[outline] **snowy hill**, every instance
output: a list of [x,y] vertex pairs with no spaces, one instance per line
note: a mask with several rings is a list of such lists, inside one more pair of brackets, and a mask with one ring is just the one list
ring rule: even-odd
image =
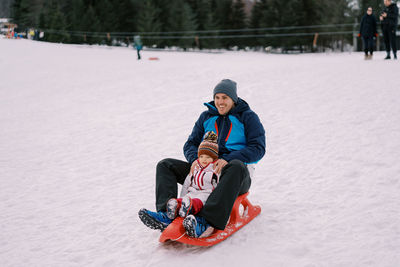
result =
[[[66,45],[17,40],[0,39],[0,266],[280,266],[378,266],[395,267],[400,263],[400,181],[400,61],[383,61],[384,53],[376,53],[373,61],[364,61],[361,53],[284,55],[244,52],[213,54],[169,52],[143,52],[143,61],[137,61],[133,49]],[[211,100],[213,87],[224,77],[238,81],[238,93],[259,115],[267,132],[268,148],[266,157],[258,164],[249,199],[262,207],[262,213],[247,226],[221,244],[211,248],[200,248],[174,243],[162,244],[158,242],[159,233],[146,228],[136,214],[141,207],[154,208],[154,188],[155,166],[164,157],[183,158],[182,147],[198,116],[205,108],[202,103]],[[159,61],[149,61],[148,57],[159,57]]]

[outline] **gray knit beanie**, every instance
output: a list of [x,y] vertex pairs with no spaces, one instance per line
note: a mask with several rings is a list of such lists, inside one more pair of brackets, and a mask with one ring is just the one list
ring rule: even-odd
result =
[[213,94],[213,98],[215,98],[215,95],[218,93],[223,93],[227,95],[232,99],[234,103],[237,103],[238,99],[237,93],[237,89],[236,82],[233,81],[229,79],[224,79],[219,83],[218,83],[214,89]]

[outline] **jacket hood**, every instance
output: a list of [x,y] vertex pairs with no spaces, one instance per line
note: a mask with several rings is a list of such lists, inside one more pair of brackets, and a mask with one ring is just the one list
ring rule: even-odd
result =
[[[244,100],[240,98],[238,98],[238,101],[234,106],[228,113],[229,114],[238,114],[250,109],[250,108],[247,102]],[[219,115],[219,114],[214,101],[211,101],[207,103],[204,103],[205,106],[208,107],[210,113],[214,115]]]

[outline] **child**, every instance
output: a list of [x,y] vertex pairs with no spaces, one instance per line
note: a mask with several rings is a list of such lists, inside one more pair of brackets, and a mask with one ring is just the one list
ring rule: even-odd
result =
[[137,36],[134,36],[134,47],[136,48],[137,52],[137,59],[140,60],[141,58],[140,52],[142,49],[142,43],[141,39],[139,35],[135,35]]
[[214,167],[213,163],[218,159],[218,152],[217,135],[212,131],[206,133],[203,140],[200,144],[198,150],[198,157],[197,161],[199,166],[194,169],[193,173],[189,173],[184,182],[181,193],[181,198],[172,198],[167,203],[167,217],[172,220],[176,218],[177,216],[186,217],[190,214],[196,214],[200,211],[211,192],[214,190],[217,185],[220,176],[213,171]]

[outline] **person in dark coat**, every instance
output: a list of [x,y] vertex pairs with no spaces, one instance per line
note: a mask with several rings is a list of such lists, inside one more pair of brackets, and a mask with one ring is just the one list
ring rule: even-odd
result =
[[390,50],[392,47],[394,59],[397,59],[397,51],[396,36],[396,32],[398,21],[398,17],[399,13],[397,5],[390,0],[384,0],[385,7],[383,11],[380,16],[380,20],[381,22],[384,39],[387,55],[385,59],[390,59]]
[[193,129],[184,146],[184,154],[187,161],[168,158],[158,162],[156,173],[156,213],[143,208],[139,212],[139,216],[143,223],[149,228],[163,231],[172,221],[166,215],[166,204],[169,199],[177,197],[177,183],[183,183],[188,173],[192,173],[198,165],[198,148],[202,141],[204,134],[210,130],[218,134],[218,160],[214,163],[215,173],[220,174],[220,181],[208,198],[199,214],[184,227],[189,236],[196,237],[205,237],[204,234],[211,234],[207,230],[212,227],[218,229],[223,230],[228,222],[235,200],[240,195],[248,192],[255,164],[264,156],[266,143],[265,131],[257,114],[251,110],[247,102],[237,96],[237,89],[236,82],[225,78],[215,86],[213,93],[213,101],[204,104],[208,109],[202,113],[194,125]]
[[364,49],[365,55],[365,59],[372,59],[373,54],[374,40],[374,39],[377,35],[376,19],[374,15],[372,14],[373,12],[372,7],[368,7],[367,12],[362,18],[360,27],[360,31],[359,36],[363,37],[362,38]]

